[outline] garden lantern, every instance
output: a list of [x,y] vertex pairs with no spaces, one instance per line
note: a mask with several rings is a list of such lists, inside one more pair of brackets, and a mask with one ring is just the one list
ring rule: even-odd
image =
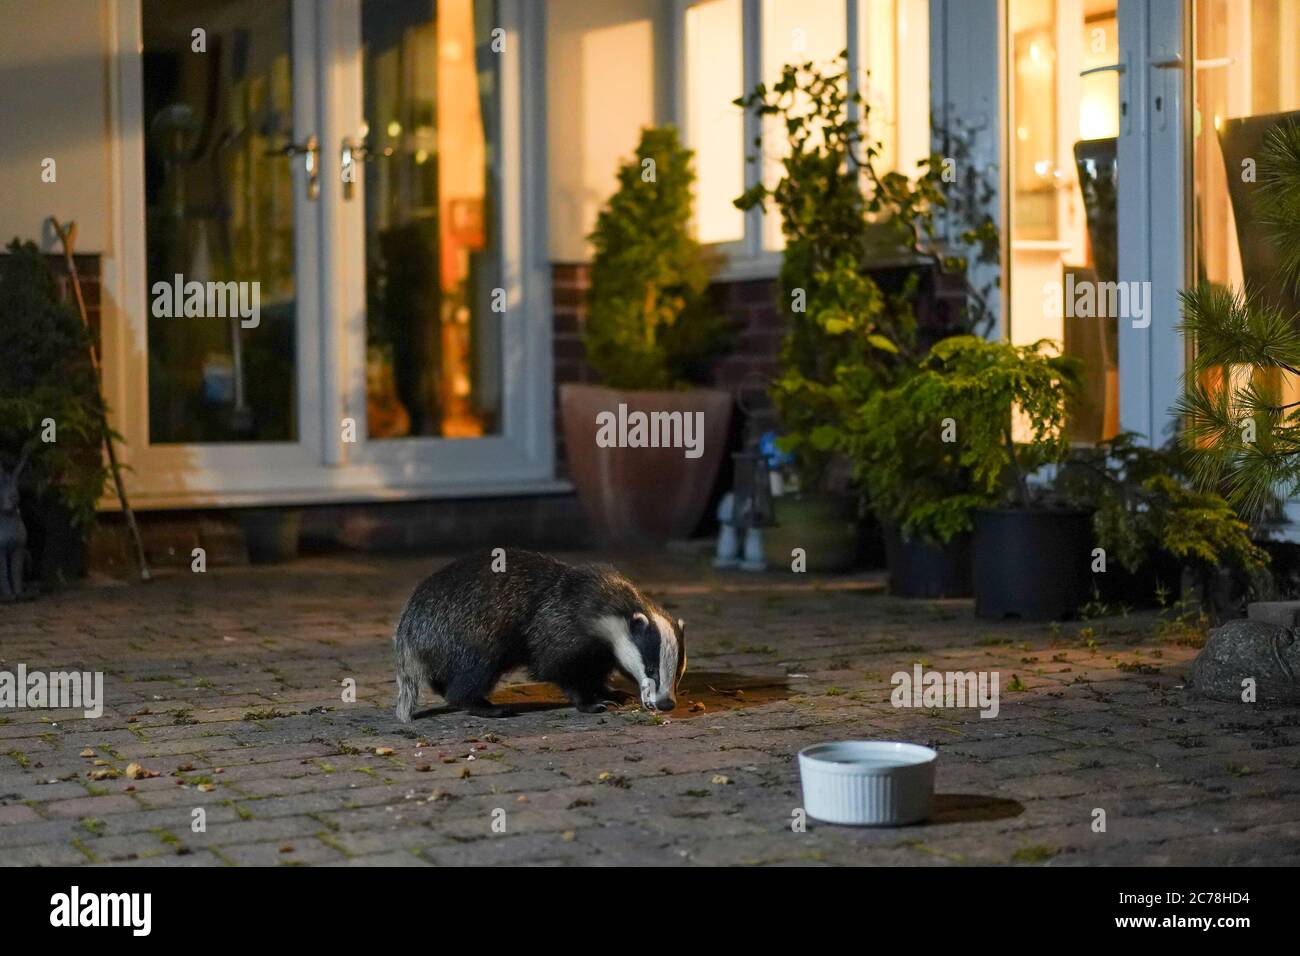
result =
[[[738,406],[746,413],[744,450],[732,455],[734,466],[733,491],[725,496],[717,511],[721,526],[715,566],[725,567],[740,566],[743,570],[761,571],[766,569],[761,529],[775,525],[771,473],[767,454],[761,448],[761,428],[752,408],[747,407],[743,390],[738,393]],[[744,531],[743,544],[738,535]]]

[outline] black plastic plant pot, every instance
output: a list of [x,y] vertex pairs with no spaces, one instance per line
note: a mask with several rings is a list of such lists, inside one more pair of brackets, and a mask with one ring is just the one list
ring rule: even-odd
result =
[[1111,556],[1108,560],[1106,572],[1093,574],[1096,589],[1104,604],[1138,609],[1156,607],[1179,600],[1181,590],[1182,566],[1172,557],[1163,553],[1150,558],[1134,571],[1129,571]]
[[297,557],[302,519],[302,510],[269,508],[244,510],[239,516],[246,540],[250,564],[288,563]]
[[1092,597],[1091,557],[1092,546],[1091,513],[1083,511],[990,509],[976,512],[972,557],[976,615],[993,619],[1058,620],[1072,617]]
[[945,543],[936,542],[920,536],[905,540],[895,527],[885,531],[890,594],[907,598],[944,598],[969,596],[972,589],[971,537],[967,534],[960,535]]
[[30,580],[39,581],[43,588],[52,588],[69,584],[87,573],[89,552],[89,528],[78,526],[73,519],[73,512],[53,494],[36,496],[29,502],[24,500],[21,506],[28,533],[27,549],[32,561],[26,576]]

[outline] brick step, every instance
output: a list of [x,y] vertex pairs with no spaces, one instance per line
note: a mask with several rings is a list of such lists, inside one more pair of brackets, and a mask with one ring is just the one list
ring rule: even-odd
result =
[[[575,494],[311,506],[303,508],[301,549],[308,553],[348,550],[367,552],[414,550],[457,552],[476,547],[509,545],[547,550],[572,550],[587,547],[591,541],[587,522]],[[236,510],[198,510],[137,513],[148,562],[158,568],[190,566],[194,548],[204,548],[208,567],[248,564],[248,549]],[[128,533],[120,514],[100,515],[90,543],[90,570],[116,576],[133,574],[134,562]]]

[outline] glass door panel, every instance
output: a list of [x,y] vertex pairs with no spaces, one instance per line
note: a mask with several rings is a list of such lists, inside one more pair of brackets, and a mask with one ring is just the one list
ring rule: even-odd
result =
[[293,116],[291,0],[232,0],[196,3],[191,0],[145,0],[142,6],[142,74],[146,227],[149,439],[151,443],[296,442],[299,429],[297,406],[297,296]]
[[[1258,220],[1258,184],[1267,172],[1259,166],[1265,142],[1271,132],[1287,124],[1300,125],[1300,0],[1201,0],[1195,6],[1193,31],[1192,200],[1192,285],[1209,284],[1236,291],[1245,289],[1292,315],[1300,317],[1300,292],[1280,275],[1281,256],[1267,228]],[[1300,379],[1279,369],[1268,374],[1277,378],[1259,385],[1281,389],[1282,403],[1300,402]],[[1206,372],[1204,386],[1215,390],[1229,385],[1226,369]]]
[[1214,283],[1238,290],[1245,285],[1300,314],[1300,300],[1295,289],[1279,281],[1279,254],[1253,212],[1261,170],[1257,166],[1268,132],[1286,124],[1300,124],[1300,0],[1200,0],[1195,6],[1193,84],[1193,189],[1194,281]]
[[1137,304],[1118,282],[1117,180],[1119,119],[1119,57],[1117,0],[1010,0],[1008,7],[1008,132],[1010,223],[1007,263],[1009,337],[1018,345],[1049,338],[1083,364],[1083,386],[1069,427],[1072,441],[1091,443],[1114,436],[1119,430],[1118,320],[1129,317]]
[[496,5],[488,0],[431,0],[396,4],[388,0],[362,0],[361,15],[364,149],[357,150],[365,171],[366,419],[369,439],[430,438],[474,438],[502,432],[502,315],[496,162],[499,147],[499,57],[491,50]]

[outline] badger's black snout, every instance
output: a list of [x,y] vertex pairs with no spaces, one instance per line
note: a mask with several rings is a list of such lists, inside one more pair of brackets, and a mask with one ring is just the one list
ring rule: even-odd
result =
[[658,711],[667,712],[675,709],[675,698],[670,695],[661,695],[655,699],[655,709]]

